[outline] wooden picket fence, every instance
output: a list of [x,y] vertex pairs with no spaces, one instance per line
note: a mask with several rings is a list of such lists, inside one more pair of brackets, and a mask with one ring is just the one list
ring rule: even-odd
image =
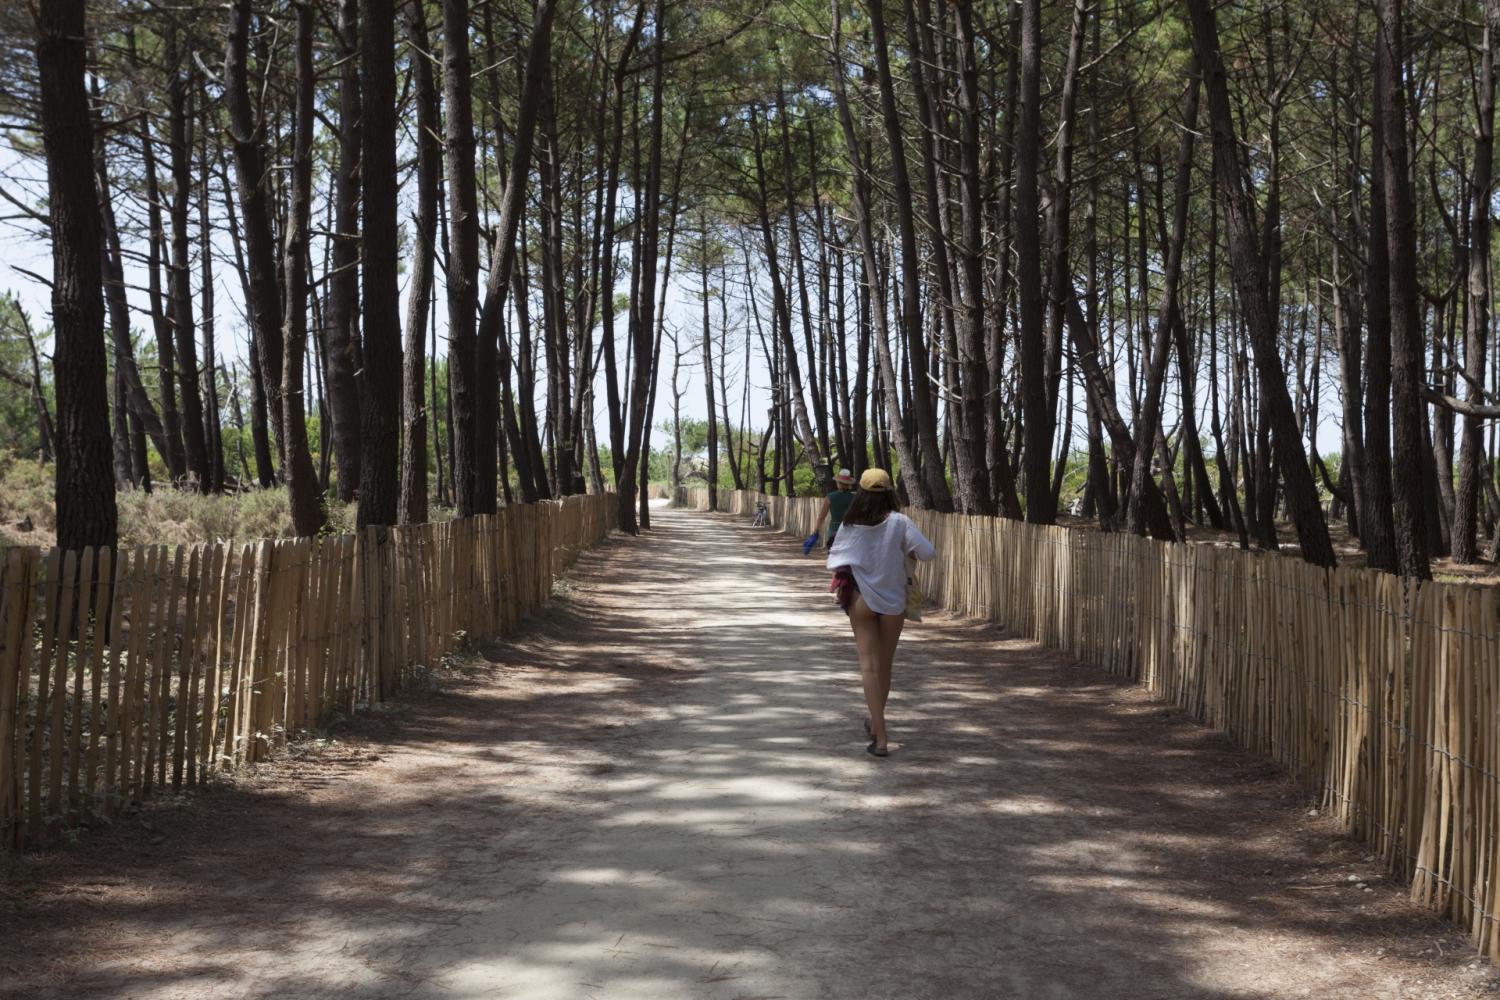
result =
[[581,550],[598,543],[614,525],[616,501],[607,493],[503,509],[496,515],[326,537],[75,552],[19,547],[0,552],[0,848],[42,844],[89,814],[107,814],[163,788],[197,784],[216,771],[255,761],[288,738],[316,729],[331,717],[390,699],[412,677],[471,637],[506,634],[549,597],[554,582]]
[[[1495,587],[1415,581],[1361,569],[1321,569],[1292,558],[1208,545],[1164,543],[1131,535],[1032,525],[1007,519],[908,511],[939,552],[918,574],[930,601],[957,613],[1003,623],[1013,633],[1143,684],[1149,692],[1278,764],[1302,781],[1346,832],[1372,846],[1393,873],[1409,880],[1412,900],[1462,925],[1482,952],[1500,963],[1500,594]],[[720,490],[720,509],[750,515],[759,499],[767,504],[775,527],[801,538],[810,532],[822,500]],[[707,490],[695,489],[678,497],[684,506],[706,509]]]

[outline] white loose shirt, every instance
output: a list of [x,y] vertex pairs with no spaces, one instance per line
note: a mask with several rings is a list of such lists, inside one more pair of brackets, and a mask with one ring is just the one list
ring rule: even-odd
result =
[[936,557],[934,546],[903,513],[892,511],[882,523],[875,525],[842,524],[829,551],[826,565],[830,569],[849,568],[866,603],[872,611],[881,614],[901,614],[906,607],[906,559],[909,554],[925,562]]

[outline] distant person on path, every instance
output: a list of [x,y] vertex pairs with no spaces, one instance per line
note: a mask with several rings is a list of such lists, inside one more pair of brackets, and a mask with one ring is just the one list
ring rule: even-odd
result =
[[935,548],[908,517],[901,513],[890,475],[885,470],[869,469],[863,474],[828,555],[826,566],[835,571],[833,588],[852,625],[869,716],[864,723],[869,743],[866,751],[879,758],[888,756],[885,708],[890,692],[894,657],[905,619],[908,583],[907,558],[929,561],[935,557]]
[[803,542],[803,551],[806,556],[817,543],[825,519],[829,519],[829,530],[825,547],[831,548],[844,517],[854,499],[854,477],[848,469],[841,469],[835,477],[836,489],[825,496],[825,502],[820,511],[812,532]]

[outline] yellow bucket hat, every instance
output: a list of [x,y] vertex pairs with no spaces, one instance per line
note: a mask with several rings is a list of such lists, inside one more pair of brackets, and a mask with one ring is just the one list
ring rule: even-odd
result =
[[866,470],[861,476],[859,482],[859,488],[864,491],[871,492],[887,492],[893,490],[893,484],[889,473],[882,469],[872,468]]

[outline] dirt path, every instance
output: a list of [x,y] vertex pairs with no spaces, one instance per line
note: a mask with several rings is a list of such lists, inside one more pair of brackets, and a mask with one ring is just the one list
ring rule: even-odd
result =
[[1495,977],[1439,922],[1413,912],[1355,849],[1336,839],[1273,771],[1111,681],[984,627],[937,617],[909,631],[898,666],[891,759],[865,755],[848,627],[822,591],[825,574],[789,540],[723,517],[660,511],[650,539],[617,541],[579,563],[568,595],[521,641],[488,647],[466,677],[410,702],[402,719],[366,719],[330,749],[259,772],[251,781],[160,806],[57,854],[27,858],[13,870],[0,905],[0,995],[36,997],[243,998],[793,998],[1438,997],[1491,995]]

